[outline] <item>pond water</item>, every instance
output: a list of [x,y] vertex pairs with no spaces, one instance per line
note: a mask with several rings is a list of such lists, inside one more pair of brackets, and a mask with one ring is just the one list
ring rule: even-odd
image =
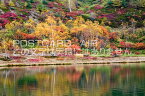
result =
[[22,67],[2,68],[0,70],[0,96],[145,96],[145,64],[131,64],[127,65],[121,64],[123,65],[79,65],[47,66],[42,66],[26,67]]

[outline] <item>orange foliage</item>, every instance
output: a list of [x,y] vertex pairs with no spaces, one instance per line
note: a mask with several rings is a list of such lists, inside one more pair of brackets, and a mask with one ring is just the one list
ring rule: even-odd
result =
[[135,45],[134,43],[134,48],[139,49],[145,49],[145,44],[143,43],[136,43]]
[[108,38],[109,37],[109,33],[107,29],[103,26],[98,25],[98,22],[94,22],[87,20],[89,21],[83,21],[85,20],[81,17],[79,17],[75,20],[74,21],[73,23],[72,21],[73,25],[72,23],[73,27],[70,29],[71,35],[78,35],[78,36],[83,38],[87,40],[94,40],[94,38],[97,39],[96,36],[98,36]]
[[103,35],[108,37],[109,35],[109,33],[107,29],[103,26],[97,26],[103,31]]
[[36,37],[34,35],[21,32],[20,33],[19,31],[15,33],[18,35],[14,36],[18,39],[35,39]]

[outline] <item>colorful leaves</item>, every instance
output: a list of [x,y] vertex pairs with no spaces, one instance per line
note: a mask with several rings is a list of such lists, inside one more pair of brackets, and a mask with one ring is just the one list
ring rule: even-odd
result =
[[63,4],[55,2],[49,2],[48,5],[49,8],[58,7],[64,6],[63,5]]
[[118,33],[116,32],[111,32],[110,34],[109,32],[109,37],[110,41],[114,41],[117,40],[118,36]]
[[133,46],[133,44],[129,42],[122,42],[124,41],[120,42],[120,47],[123,48],[132,48]]
[[72,48],[73,52],[74,50],[74,53],[78,52],[78,53],[82,51],[80,46],[79,46],[75,44],[71,45],[70,48]]
[[19,30],[16,32],[15,36],[16,34],[15,38],[16,36],[16,39],[21,39],[28,40],[32,39],[32,40],[37,38],[34,36],[34,35],[21,32]]
[[115,14],[102,14],[98,16],[98,19],[102,18],[113,19],[115,18]]
[[95,5],[94,8],[97,9],[102,9],[103,7],[99,5]]
[[78,11],[66,12],[66,16],[72,17],[75,18],[75,17],[84,13],[84,12],[80,10]]
[[9,22],[17,19],[17,15],[15,13],[7,12],[5,13],[1,15],[0,14],[0,18],[3,18],[1,19],[0,20],[0,26],[2,26],[4,28],[6,24],[11,23]]
[[11,21],[4,19],[0,19],[0,26],[4,27],[4,26]]
[[134,48],[139,49],[145,49],[145,44],[143,43],[136,43],[135,45],[134,43]]
[[55,18],[51,16],[48,16],[46,20],[45,20],[47,24],[51,25],[56,24]]
[[12,20],[16,20],[17,19],[17,15],[15,13],[9,12],[7,12],[2,15],[0,15],[0,18],[4,18]]
[[65,25],[65,23],[64,25],[60,19],[58,23],[54,18],[49,16],[45,21],[47,22],[37,24],[35,28],[34,27],[35,32],[33,33],[32,34],[40,38],[44,38],[42,37],[56,40],[62,39],[60,40],[63,40],[69,37],[68,33],[68,29]]

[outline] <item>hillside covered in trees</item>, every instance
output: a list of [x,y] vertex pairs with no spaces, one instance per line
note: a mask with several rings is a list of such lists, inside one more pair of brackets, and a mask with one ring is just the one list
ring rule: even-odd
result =
[[[84,46],[79,45],[82,40],[96,40],[98,41],[95,46],[98,50],[101,48],[105,48],[118,49],[116,48],[128,49],[134,52],[134,54],[144,54],[145,44],[145,0],[0,0],[0,37],[1,41],[5,40],[6,43],[1,42],[0,47],[1,50],[6,49],[10,50],[14,49],[12,46],[12,40],[57,40],[71,40],[73,45],[81,47],[80,49],[84,48],[88,48],[87,42]],[[37,45],[34,47],[38,47]],[[37,43],[39,42],[34,42]]]

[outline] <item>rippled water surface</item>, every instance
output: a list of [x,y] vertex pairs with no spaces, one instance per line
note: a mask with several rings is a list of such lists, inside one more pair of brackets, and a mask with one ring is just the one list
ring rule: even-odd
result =
[[82,65],[60,66],[53,66],[25,67],[21,67],[5,68],[1,68],[0,71],[0,96],[145,96],[145,64],[136,64],[125,65],[120,65]]

